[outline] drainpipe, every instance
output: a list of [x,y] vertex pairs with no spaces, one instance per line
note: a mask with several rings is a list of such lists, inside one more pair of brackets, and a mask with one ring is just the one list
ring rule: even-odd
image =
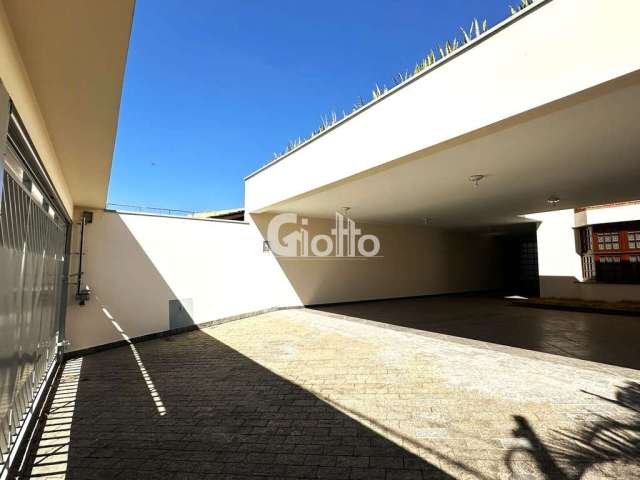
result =
[[75,298],[80,306],[84,306],[90,298],[91,292],[90,288],[88,286],[82,287],[82,281],[83,271],[84,241],[85,225],[92,223],[93,213],[85,210],[82,215],[80,226],[81,227],[80,234],[80,247],[78,253],[79,257],[77,277],[77,285]]

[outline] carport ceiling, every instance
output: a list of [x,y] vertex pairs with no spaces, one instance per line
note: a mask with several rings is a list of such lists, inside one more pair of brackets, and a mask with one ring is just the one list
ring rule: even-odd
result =
[[[640,198],[640,124],[637,119],[640,108],[640,73],[636,72],[630,76],[595,88],[439,146],[427,150],[266,209],[275,212],[295,212],[312,217],[331,218],[341,207],[350,206],[353,217],[359,221],[377,222],[422,223],[427,216],[433,225],[447,227],[468,227],[505,224],[523,221],[520,215],[554,209],[564,209]],[[487,175],[476,188],[469,180],[469,176],[477,174]],[[554,207],[547,204],[547,198],[556,195],[561,201]]]

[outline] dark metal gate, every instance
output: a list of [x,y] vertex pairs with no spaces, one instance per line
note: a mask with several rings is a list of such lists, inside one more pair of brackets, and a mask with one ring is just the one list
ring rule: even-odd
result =
[[39,160],[16,114],[11,114],[8,137],[5,133],[0,139],[0,175],[1,179],[0,226],[0,467],[5,466],[9,453],[32,406],[34,399],[56,358],[61,337],[61,319],[64,301],[67,221],[53,202],[47,185],[43,185],[31,163]]

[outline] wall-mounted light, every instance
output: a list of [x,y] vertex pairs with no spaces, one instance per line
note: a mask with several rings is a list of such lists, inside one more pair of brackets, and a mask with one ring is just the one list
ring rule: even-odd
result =
[[558,196],[554,195],[553,195],[549,197],[548,198],[546,201],[549,205],[555,206],[556,205],[560,202],[560,198]]
[[91,290],[89,286],[88,285],[83,288],[79,289],[75,296],[76,300],[80,306],[83,306],[90,300],[91,296]]

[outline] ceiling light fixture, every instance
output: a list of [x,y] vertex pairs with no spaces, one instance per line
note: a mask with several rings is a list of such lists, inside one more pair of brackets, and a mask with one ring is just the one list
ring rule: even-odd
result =
[[472,175],[469,177],[469,181],[473,183],[475,187],[478,187],[479,186],[479,182],[485,178],[486,176],[487,175],[478,174],[474,174],[476,175]]
[[560,198],[558,196],[554,195],[552,195],[545,201],[550,205],[556,205],[560,202]]

